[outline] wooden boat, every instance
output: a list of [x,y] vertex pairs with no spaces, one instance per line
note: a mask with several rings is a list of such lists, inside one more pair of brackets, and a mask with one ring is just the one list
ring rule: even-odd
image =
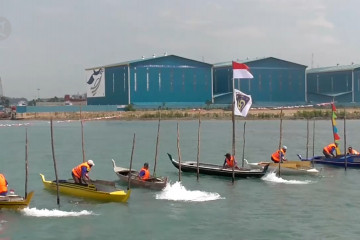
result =
[[298,155],[301,160],[305,162],[310,162],[312,161],[317,164],[321,164],[325,165],[341,167],[345,167],[345,163],[347,167],[354,168],[360,168],[360,155],[346,155],[346,160],[344,155],[340,155],[333,158],[327,158],[324,156],[315,156],[311,158],[307,159],[306,158],[302,158],[301,155]]
[[[207,163],[199,163],[199,173],[203,174],[220,176],[231,177],[232,177],[233,172],[232,168],[225,168],[224,169],[222,165],[211,164]],[[265,165],[264,167],[254,169],[248,168],[238,168],[240,169],[235,168],[234,170],[235,178],[259,178],[263,177],[266,173],[268,169],[269,165]],[[186,172],[197,172],[197,162],[193,161],[187,161],[185,162],[181,162],[181,171]],[[177,168],[179,168],[179,162],[173,159],[171,155],[171,154],[168,153],[168,155],[172,164]]]
[[[281,174],[288,175],[316,175],[320,173],[320,171],[315,168],[311,167],[311,162],[301,161],[289,161],[281,163],[280,164],[280,168]],[[279,164],[278,163],[270,162],[266,162],[250,163],[245,160],[246,164],[251,168],[259,168],[264,166],[268,163],[269,167],[268,171],[272,171],[277,172],[279,168]]]
[[[127,202],[131,194],[131,190],[125,191],[116,188],[114,183],[111,187],[110,184],[103,184],[107,181],[92,181],[92,184],[79,184],[72,181],[66,180],[59,180],[59,192],[65,194],[78,197],[96,200],[106,202]],[[51,181],[45,180],[45,176],[40,173],[45,189],[56,191],[57,187],[56,185],[56,181]]]
[[0,196],[0,209],[22,209],[28,207],[30,203],[34,193],[32,190],[27,196],[26,200],[22,197],[14,194],[10,194],[6,196]]
[[167,181],[168,181],[167,177],[152,177],[149,179],[145,181],[138,178],[139,172],[135,170],[131,170],[131,172],[128,168],[124,168],[116,166],[116,164],[114,160],[112,160],[113,164],[113,169],[117,176],[119,177],[120,181],[127,184],[129,179],[129,173],[131,174],[130,177],[130,185],[133,187],[140,187],[147,188],[155,190],[161,190],[166,187]]

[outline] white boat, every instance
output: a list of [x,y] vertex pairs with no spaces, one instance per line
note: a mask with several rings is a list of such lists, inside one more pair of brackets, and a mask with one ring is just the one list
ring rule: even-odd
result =
[[25,101],[19,101],[17,104],[17,106],[27,106],[27,102]]

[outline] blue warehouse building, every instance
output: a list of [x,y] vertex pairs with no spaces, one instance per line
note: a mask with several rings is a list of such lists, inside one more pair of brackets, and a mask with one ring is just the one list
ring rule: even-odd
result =
[[212,89],[213,84],[212,77],[212,65],[205,63],[173,55],[168,55],[146,59],[142,59],[86,69],[87,77],[87,101],[88,105],[125,105],[132,104],[145,107],[147,106],[174,105],[181,103],[183,105],[199,105],[204,106],[206,102],[213,100]]
[[[305,103],[305,70],[307,66],[271,57],[258,59],[242,61],[236,61],[245,64],[250,67],[250,71],[254,77],[253,79],[235,79],[235,88],[240,90],[245,93],[251,95],[254,104],[259,105],[298,103],[301,104]],[[214,64],[213,73],[213,78],[214,84],[213,86],[214,102],[220,104],[228,104],[231,102],[232,82],[232,62]]]
[[323,102],[329,102],[334,100],[338,102],[347,103],[351,103],[360,102],[360,64],[353,64],[351,65],[346,65],[329,67],[317,68],[310,69],[306,71],[307,93],[307,101],[316,103]]

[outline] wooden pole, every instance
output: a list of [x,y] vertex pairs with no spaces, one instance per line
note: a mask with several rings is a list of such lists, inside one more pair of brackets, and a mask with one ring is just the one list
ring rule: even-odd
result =
[[309,145],[309,119],[307,119],[307,134],[306,149],[306,159],[308,159]]
[[157,134],[156,145],[155,157],[154,166],[153,177],[156,177],[156,169],[157,165],[158,153],[159,137],[160,129],[161,113],[161,109],[159,106],[159,113],[158,128]]
[[79,112],[79,117],[81,121],[82,118],[82,106],[80,103]]
[[346,134],[346,112],[344,107],[344,146],[345,162],[345,172],[347,169],[347,162],[348,164],[347,157],[347,149]]
[[281,161],[282,161],[281,157],[281,153],[282,137],[282,114],[283,110],[281,107],[280,118],[280,133],[279,148],[279,153],[280,157],[278,167],[278,177],[282,176],[281,175]]
[[83,124],[83,120],[80,120],[81,124],[81,128],[82,140],[82,150],[83,160],[83,164],[86,160],[84,146],[84,135]]
[[313,144],[312,149],[312,158],[311,163],[312,161],[312,166],[314,169],[314,164],[315,148],[315,120],[314,118],[313,125],[313,142],[312,146]]
[[51,141],[52,153],[54,166],[56,181],[57,197],[57,204],[60,205],[59,190],[59,184],[57,172],[57,167],[56,163],[54,147],[53,130],[53,121],[52,117],[50,121],[51,131]]
[[197,181],[199,181],[199,167],[200,151],[200,134],[201,122],[201,118],[200,109],[199,111],[198,127],[198,142],[197,151],[198,149],[197,154]]
[[180,139],[179,132],[179,123],[177,123],[177,147],[178,151],[179,165],[179,183],[181,180],[181,155],[180,146],[180,142],[179,137]]
[[26,131],[25,148],[25,170],[26,174],[25,183],[25,199],[27,198],[28,188],[28,140],[27,133],[27,129],[26,127]]
[[232,155],[234,159],[234,163],[232,169],[232,183],[234,183],[235,177],[235,171],[234,173],[235,165],[235,155],[236,151],[235,140],[235,115],[234,110],[236,102],[235,101],[234,95],[235,89],[234,83],[234,79],[233,77],[232,86]]
[[135,144],[135,134],[134,132],[133,141],[132,150],[131,154],[130,165],[128,177],[128,186],[127,190],[131,189],[130,188],[130,184],[131,180],[130,182],[131,177],[131,173],[132,165],[134,150]]
[[243,146],[242,161],[242,167],[244,167],[244,163],[245,159],[244,157],[245,153],[244,155],[245,147],[245,134],[246,120],[244,123],[244,127],[243,130],[244,128],[243,135]]

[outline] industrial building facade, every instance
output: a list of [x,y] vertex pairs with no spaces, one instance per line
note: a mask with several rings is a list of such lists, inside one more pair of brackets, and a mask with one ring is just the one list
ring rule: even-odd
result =
[[[305,103],[305,72],[306,66],[299,64],[271,57],[253,60],[241,61],[238,62],[245,63],[250,69],[250,71],[254,77],[253,79],[235,79],[234,86],[237,89],[252,96],[253,103],[262,105],[272,103]],[[214,64],[213,72],[214,86],[214,103],[231,103],[231,97],[233,76],[232,69],[232,62],[222,63]]]
[[360,102],[360,64],[354,64],[350,65],[336,66],[330,67],[316,68],[310,69],[306,71],[307,94],[307,102],[312,102],[316,103],[321,102],[329,102],[334,100],[338,102],[347,103],[351,103]]
[[169,105],[178,103],[203,105],[208,101],[212,101],[212,65],[206,63],[188,59],[173,55],[143,59],[116,64],[86,69],[87,75],[87,97],[88,105],[125,105],[132,104],[140,106],[159,106],[159,104],[164,104]]

